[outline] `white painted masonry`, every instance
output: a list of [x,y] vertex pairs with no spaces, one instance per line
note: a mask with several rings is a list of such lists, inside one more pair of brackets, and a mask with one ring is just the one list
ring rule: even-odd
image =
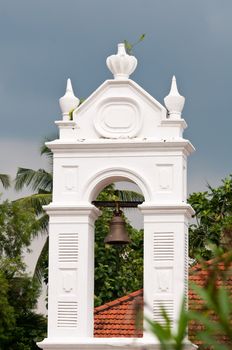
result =
[[[116,346],[127,349],[132,346],[159,349],[158,341],[145,330],[142,339],[121,338],[99,339],[93,337],[94,263],[94,222],[101,212],[91,203],[106,185],[118,181],[132,181],[139,187],[146,200],[139,206],[144,218],[144,281],[145,315],[151,319],[163,322],[159,309],[161,304],[165,307],[175,327],[183,296],[187,296],[188,272],[188,223],[193,213],[191,206],[186,203],[186,187],[187,157],[194,149],[190,142],[181,136],[187,125],[181,115],[185,98],[179,95],[174,77],[169,95],[164,99],[167,109],[128,77],[137,66],[137,59],[126,54],[123,44],[119,44],[118,54],[110,56],[106,62],[115,79],[105,81],[84,103],[77,107],[79,101],[74,95],[69,80],[66,93],[60,103],[64,120],[56,122],[60,133],[59,139],[46,144],[54,153],[54,182],[52,203],[45,207],[50,218],[49,235],[49,282],[48,337],[38,345],[44,349],[109,349]],[[69,111],[74,109],[73,120],[68,120]],[[186,340],[186,349],[190,349],[194,346]]]

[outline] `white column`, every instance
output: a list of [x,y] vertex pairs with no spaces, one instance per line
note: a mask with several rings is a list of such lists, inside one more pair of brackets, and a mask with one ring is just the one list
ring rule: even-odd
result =
[[64,207],[51,205],[44,207],[49,215],[49,257],[48,306],[48,338],[59,340],[59,339],[81,337],[93,337],[94,277],[94,223],[100,212],[97,208],[90,204],[83,206],[68,206]]
[[[164,321],[160,312],[160,305],[164,307],[174,327],[179,315],[180,307],[184,296],[187,296],[188,274],[188,221],[193,212],[191,206],[186,204],[174,205],[148,205],[145,203],[140,206],[141,211],[144,216],[144,296],[145,306],[144,313],[147,318],[163,323]],[[149,336],[149,332],[145,331],[144,337]],[[147,327],[145,319],[145,329]]]

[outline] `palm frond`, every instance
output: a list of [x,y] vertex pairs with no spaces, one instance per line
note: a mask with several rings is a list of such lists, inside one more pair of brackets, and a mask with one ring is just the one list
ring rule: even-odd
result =
[[38,190],[38,194],[50,194],[51,196],[51,192],[46,190],[40,189]]
[[32,311],[28,311],[25,313],[21,313],[19,318],[17,320],[17,326],[26,330],[28,332],[26,333],[30,333],[34,334],[35,330],[39,331],[41,337],[41,335],[47,336],[46,335],[47,322],[45,316],[41,314],[38,314]]
[[16,190],[20,190],[25,186],[30,188],[34,191],[36,191],[41,190],[39,189],[45,190],[50,192],[52,189],[52,174],[49,173],[43,169],[34,170],[32,169],[22,168],[18,168],[15,181],[15,188]]
[[0,174],[0,181],[5,189],[7,189],[10,185],[10,176],[6,174]]
[[45,214],[43,215],[37,220],[37,224],[39,225],[40,229],[40,233],[46,233],[47,235],[48,231],[49,218],[47,214]]
[[144,201],[144,199],[143,195],[137,192],[128,190],[121,190],[115,189],[114,191],[116,196],[117,196],[120,201]]
[[50,137],[46,137],[43,142],[41,147],[40,148],[40,154],[43,155],[44,155],[51,159],[53,158],[53,154],[51,150],[47,147],[45,143],[48,142],[52,141],[53,140],[58,138],[58,135],[56,134]]
[[[52,158],[53,157],[53,153],[52,152],[45,144],[43,144],[40,149],[40,153],[41,155],[45,155],[49,158]],[[45,140],[48,141],[50,140]]]
[[49,243],[48,236],[47,238],[42,249],[37,261],[34,272],[33,278],[41,284],[42,282],[43,277],[46,266],[45,261],[47,259],[48,253],[48,241]]
[[45,205],[49,204],[51,201],[52,197],[51,193],[42,193],[37,194],[34,194],[30,196],[24,197],[16,200],[16,202],[20,203],[25,209],[29,208],[33,208],[35,212],[36,215],[39,215],[44,212],[42,207]]

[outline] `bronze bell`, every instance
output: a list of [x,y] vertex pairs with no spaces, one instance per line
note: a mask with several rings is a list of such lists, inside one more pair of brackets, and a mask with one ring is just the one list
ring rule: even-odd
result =
[[130,243],[131,241],[126,230],[125,223],[121,215],[122,212],[116,207],[116,210],[110,223],[110,230],[109,234],[105,237],[104,242],[105,243],[115,245],[121,245]]

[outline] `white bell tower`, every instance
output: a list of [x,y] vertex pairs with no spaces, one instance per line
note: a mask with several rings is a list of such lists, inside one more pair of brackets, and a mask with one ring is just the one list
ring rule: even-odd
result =
[[[145,200],[139,207],[144,217],[144,282],[145,316],[161,322],[160,305],[164,306],[175,327],[183,297],[187,297],[188,283],[188,223],[193,211],[186,201],[187,156],[195,149],[182,135],[187,123],[181,117],[185,99],[178,93],[175,76],[173,78],[169,95],[164,99],[166,108],[128,77],[136,69],[137,61],[135,57],[127,55],[123,44],[118,44],[118,53],[107,58],[107,65],[115,79],[105,81],[95,92],[78,107],[79,99],[74,96],[70,80],[68,80],[66,94],[59,100],[64,120],[55,122],[59,129],[59,138],[46,144],[54,153],[54,179],[52,203],[44,208],[49,216],[49,280],[48,309],[48,337],[38,345],[43,349],[109,349],[116,346],[126,349],[132,346],[159,349],[159,341],[145,330],[143,338],[93,338],[94,265],[94,221],[102,213],[91,203],[107,184],[118,181],[132,181],[142,190]],[[193,348],[186,338],[186,349]]]

